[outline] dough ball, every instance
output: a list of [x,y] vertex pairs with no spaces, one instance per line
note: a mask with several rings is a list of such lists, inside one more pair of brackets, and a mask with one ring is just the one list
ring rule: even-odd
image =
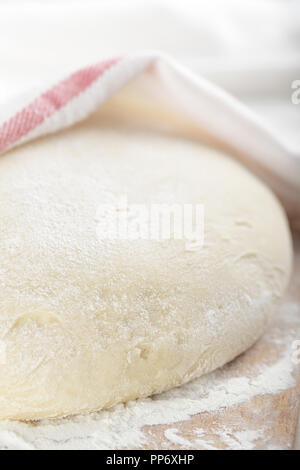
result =
[[[167,390],[220,367],[247,349],[260,337],[286,286],[291,268],[291,239],[286,219],[281,207],[271,192],[251,174],[230,157],[199,144],[174,137],[101,126],[95,117],[71,129],[23,146],[0,157],[0,418],[30,420],[63,416],[103,409],[112,405]],[[189,250],[184,239],[156,240],[110,240],[99,237],[98,205],[111,203],[126,194],[129,204],[203,204],[205,211],[205,246]]]

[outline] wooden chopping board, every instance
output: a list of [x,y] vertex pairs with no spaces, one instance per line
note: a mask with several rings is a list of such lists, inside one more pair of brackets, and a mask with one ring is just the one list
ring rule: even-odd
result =
[[[277,394],[257,396],[248,401],[220,411],[203,413],[194,416],[190,420],[172,425],[150,426],[144,429],[148,442],[143,448],[148,449],[207,449],[211,447],[217,449],[243,449],[247,448],[255,450],[271,449],[294,450],[300,406],[300,365],[294,364],[294,370],[295,386]],[[294,272],[289,289],[279,308],[274,321],[264,336],[260,339],[256,345],[229,365],[235,375],[241,375],[251,374],[260,364],[274,364],[282,353],[283,348],[290,349],[291,359],[293,354],[292,343],[300,339],[300,236],[294,239],[295,249],[295,261]],[[176,430],[176,441],[166,438],[166,431],[171,429]],[[199,428],[203,431],[200,444],[193,431]],[[290,339],[282,344],[273,340],[282,338],[286,335]]]

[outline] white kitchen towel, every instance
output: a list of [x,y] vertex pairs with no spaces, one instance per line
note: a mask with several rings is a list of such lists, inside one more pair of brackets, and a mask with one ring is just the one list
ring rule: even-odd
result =
[[[223,90],[205,79],[195,75],[166,55],[159,52],[147,52],[118,58],[107,59],[89,67],[85,67],[65,77],[54,79],[39,90],[35,89],[7,102],[1,107],[0,118],[0,154],[15,146],[71,125],[83,119],[122,89],[123,103],[127,104],[129,117],[133,101],[139,102],[143,113],[147,114],[155,102],[156,109],[167,110],[173,115],[183,116],[194,130],[194,136],[205,137],[215,145],[231,150],[233,154],[268,183],[274,190],[282,201],[295,225],[298,225],[300,217],[300,157],[288,148],[273,134],[271,129],[243,104]],[[180,124],[177,133],[181,133]],[[131,87],[125,88],[131,83]]]

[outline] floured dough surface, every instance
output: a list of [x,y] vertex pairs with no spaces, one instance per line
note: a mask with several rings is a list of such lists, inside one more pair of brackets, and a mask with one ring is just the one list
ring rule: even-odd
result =
[[[287,283],[291,266],[291,244],[286,219],[278,202],[266,187],[230,158],[198,144],[170,137],[100,126],[95,117],[71,129],[24,146],[0,157],[0,337],[2,349],[0,373],[0,419],[36,419],[69,415],[101,409],[117,403],[166,390],[219,367],[250,347],[262,333]],[[186,250],[185,240],[154,241],[150,240],[99,240],[97,233],[97,212],[99,204],[112,203],[126,193],[129,204],[176,203],[205,204],[205,246],[195,251]]]

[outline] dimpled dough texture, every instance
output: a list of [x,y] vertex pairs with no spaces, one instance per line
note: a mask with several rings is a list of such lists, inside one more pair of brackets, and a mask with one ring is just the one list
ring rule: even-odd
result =
[[[0,328],[1,350],[0,381],[0,418],[29,420],[83,413],[170,389],[223,365],[251,346],[262,333],[287,283],[291,265],[291,241],[285,216],[278,202],[267,188],[231,158],[196,143],[165,136],[100,126],[94,119],[89,120],[71,129],[23,146],[0,157]],[[205,204],[205,242],[202,248],[188,251],[184,240],[153,241],[149,240],[122,241],[97,239],[97,212],[99,204],[114,203],[126,193],[129,203]]]

